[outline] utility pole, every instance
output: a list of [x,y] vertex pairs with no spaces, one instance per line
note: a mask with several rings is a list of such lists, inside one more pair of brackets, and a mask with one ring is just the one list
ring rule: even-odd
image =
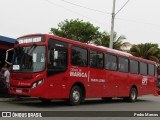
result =
[[113,4],[112,17],[111,24],[111,28],[110,41],[109,48],[113,49],[113,42],[114,30],[114,26],[115,12],[115,6],[116,0],[113,0]]
[[113,0],[113,6],[112,17],[111,24],[111,28],[110,41],[109,48],[113,49],[113,44],[114,30],[114,21],[115,17],[127,4],[130,0],[129,0],[118,10],[119,11],[115,13],[115,6],[116,0]]

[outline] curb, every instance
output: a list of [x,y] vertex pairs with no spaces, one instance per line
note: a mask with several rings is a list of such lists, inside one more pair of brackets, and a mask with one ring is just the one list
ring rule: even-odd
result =
[[9,98],[0,98],[0,102],[8,102],[21,101],[33,101],[38,100],[38,98],[28,97],[21,97],[19,98],[11,97]]
[[0,98],[0,102],[8,102],[13,101],[13,98]]

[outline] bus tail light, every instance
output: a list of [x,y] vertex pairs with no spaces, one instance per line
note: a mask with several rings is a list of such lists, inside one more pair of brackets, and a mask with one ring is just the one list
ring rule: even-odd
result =
[[34,88],[42,84],[44,80],[45,79],[42,79],[38,81],[34,83],[33,83],[31,88]]

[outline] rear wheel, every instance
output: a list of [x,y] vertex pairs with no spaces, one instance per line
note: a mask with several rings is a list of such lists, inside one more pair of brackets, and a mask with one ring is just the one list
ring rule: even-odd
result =
[[82,99],[82,91],[80,87],[78,86],[73,86],[70,92],[70,95],[68,100],[69,104],[74,106],[75,105],[79,105],[81,103]]
[[133,102],[135,102],[137,99],[138,94],[136,93],[138,93],[136,88],[132,87],[134,88],[131,88],[129,97],[123,99],[126,101]]

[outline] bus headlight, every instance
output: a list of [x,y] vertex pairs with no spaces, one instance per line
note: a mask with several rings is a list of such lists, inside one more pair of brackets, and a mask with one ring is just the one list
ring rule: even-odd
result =
[[43,83],[43,79],[41,81],[40,79],[37,83],[37,86]]
[[34,83],[33,83],[31,88],[34,88],[42,84],[44,80],[45,79],[40,79],[42,80],[37,81]]
[[37,83],[34,83],[32,86],[32,88],[35,88],[37,85]]

